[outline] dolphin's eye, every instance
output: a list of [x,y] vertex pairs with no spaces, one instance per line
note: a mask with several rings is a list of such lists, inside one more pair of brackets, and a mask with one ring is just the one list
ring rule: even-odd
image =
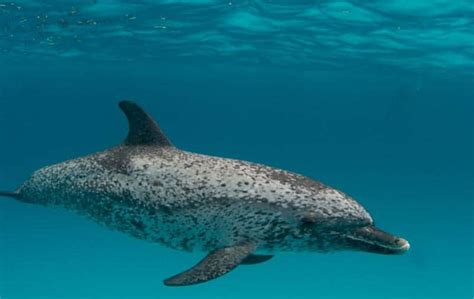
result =
[[312,213],[308,213],[301,218],[300,223],[302,224],[300,224],[302,228],[308,228],[314,226],[317,220],[315,215]]
[[313,223],[317,221],[318,215],[314,212],[308,212],[304,214],[303,213],[301,221],[304,222],[311,222]]

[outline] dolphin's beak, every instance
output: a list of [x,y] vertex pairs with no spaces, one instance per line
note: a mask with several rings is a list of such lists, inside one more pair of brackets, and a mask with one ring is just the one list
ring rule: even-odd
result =
[[346,241],[352,249],[375,253],[382,254],[402,254],[409,250],[410,246],[407,240],[397,237],[378,229],[373,226],[368,226],[354,230],[350,233],[344,235]]

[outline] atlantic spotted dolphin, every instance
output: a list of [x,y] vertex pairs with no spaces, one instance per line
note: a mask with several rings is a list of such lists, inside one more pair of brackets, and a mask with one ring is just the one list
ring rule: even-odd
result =
[[305,251],[326,252],[336,250],[354,250],[385,254],[398,254],[409,250],[409,243],[405,240],[377,229],[369,213],[350,196],[310,178],[294,173],[259,164],[238,160],[215,157],[183,151],[173,146],[154,120],[141,108],[133,102],[123,101],[119,105],[129,121],[129,133],[123,143],[105,151],[43,168],[37,171],[14,192],[0,192],[0,195],[12,197],[22,202],[64,208],[85,216],[107,227],[144,240],[160,243],[172,248],[187,251],[200,250],[209,254],[194,267],[163,281],[168,286],[183,286],[205,282],[226,274],[241,264],[255,264],[267,261],[278,251]]

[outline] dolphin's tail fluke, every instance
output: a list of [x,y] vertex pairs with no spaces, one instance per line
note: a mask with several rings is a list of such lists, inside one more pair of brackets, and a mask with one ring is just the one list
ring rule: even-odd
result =
[[16,198],[18,197],[18,193],[17,192],[1,191],[0,192],[0,196],[5,197],[11,197]]

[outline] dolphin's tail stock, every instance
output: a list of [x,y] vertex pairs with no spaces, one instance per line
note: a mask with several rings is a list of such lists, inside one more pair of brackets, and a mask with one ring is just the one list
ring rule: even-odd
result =
[[16,192],[4,191],[0,191],[0,196],[5,197],[9,197],[16,198],[18,197],[18,193]]

